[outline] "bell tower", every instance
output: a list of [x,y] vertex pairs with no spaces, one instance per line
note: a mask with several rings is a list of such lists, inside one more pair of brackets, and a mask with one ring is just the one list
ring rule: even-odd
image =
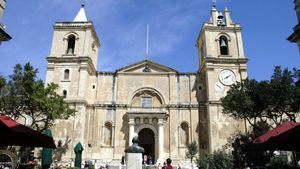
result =
[[[96,72],[98,55],[98,50],[100,46],[100,42],[92,22],[87,20],[85,12],[84,4],[82,4],[81,8],[73,21],[63,22],[56,22],[54,25],[54,30],[51,50],[49,55],[47,58],[48,63],[46,75],[46,84],[54,82],[52,83],[58,84],[59,88],[57,89],[57,93],[63,96],[66,102],[70,104],[76,111],[75,117],[73,119],[68,125],[74,128],[71,134],[74,138],[71,143],[73,147],[79,142],[85,145],[89,144],[85,138],[86,115],[88,110],[87,104],[91,98],[95,97]],[[57,132],[53,137],[59,137]]]
[[98,57],[98,51],[100,44],[99,39],[96,32],[92,22],[88,21],[85,13],[84,4],[82,4],[81,8],[73,21],[69,22],[56,22],[54,26],[54,31],[52,45],[51,49],[50,54],[47,58],[48,63],[46,79],[46,83],[54,82],[60,86],[59,91],[64,97],[68,99],[73,98],[79,98],[84,100],[86,95],[85,93],[85,89],[89,79],[91,76],[96,74],[97,63]]
[[198,94],[200,131],[199,142],[201,152],[212,152],[220,148],[227,143],[227,139],[237,130],[244,131],[244,126],[243,122],[236,121],[222,114],[222,108],[220,99],[225,96],[231,85],[241,81],[247,77],[247,59],[244,54],[242,38],[242,29],[240,25],[232,21],[229,10],[226,7],[224,11],[218,11],[215,4],[214,4],[211,11],[210,21],[204,23],[199,34],[196,44],[198,52],[198,56],[200,77],[199,85],[201,89]]

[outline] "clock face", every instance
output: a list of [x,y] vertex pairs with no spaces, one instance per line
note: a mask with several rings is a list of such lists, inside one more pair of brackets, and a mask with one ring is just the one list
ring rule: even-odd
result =
[[231,85],[236,81],[236,77],[234,73],[232,73],[234,72],[228,69],[225,69],[221,71],[219,75],[219,79],[222,84],[227,85]]
[[222,83],[218,82],[216,82],[215,85],[215,90],[218,92],[222,92],[224,89],[224,85]]

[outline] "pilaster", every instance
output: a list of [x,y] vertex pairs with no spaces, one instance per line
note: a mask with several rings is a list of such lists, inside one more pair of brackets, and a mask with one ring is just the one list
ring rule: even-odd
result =
[[164,160],[164,130],[163,126],[164,128],[164,123],[163,119],[159,119],[158,122],[157,126],[158,124],[158,162],[160,162],[162,164]]

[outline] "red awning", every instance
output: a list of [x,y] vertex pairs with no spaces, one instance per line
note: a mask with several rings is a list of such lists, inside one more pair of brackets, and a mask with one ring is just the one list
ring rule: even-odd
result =
[[260,136],[253,141],[253,145],[250,147],[252,147],[263,150],[277,150],[296,151],[300,151],[300,123],[292,122],[285,122],[272,130]]
[[38,147],[43,147],[56,148],[55,144],[52,137],[47,136],[32,129],[21,124],[20,124],[9,117],[5,116],[0,116],[0,146],[15,145],[19,146]]

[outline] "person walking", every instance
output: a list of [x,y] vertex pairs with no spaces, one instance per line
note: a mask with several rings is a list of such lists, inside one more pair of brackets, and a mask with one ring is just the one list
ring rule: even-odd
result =
[[158,163],[157,169],[158,168],[159,169],[163,169],[163,166],[162,168],[161,163]]
[[173,166],[171,164],[172,160],[169,158],[165,161],[167,162],[167,166],[166,169],[173,169]]
[[125,157],[123,155],[120,163],[119,168],[120,169],[125,169],[126,168],[125,165]]

